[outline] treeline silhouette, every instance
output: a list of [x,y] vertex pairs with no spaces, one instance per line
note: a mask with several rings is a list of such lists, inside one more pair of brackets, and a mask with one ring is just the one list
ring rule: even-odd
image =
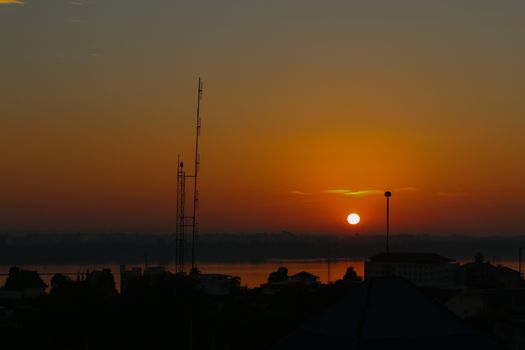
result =
[[16,310],[10,323],[0,323],[1,346],[11,349],[169,349],[265,349],[306,320],[317,314],[355,285],[352,275],[330,286],[299,287],[287,288],[275,295],[269,296],[256,289],[250,290],[233,285],[229,296],[211,296],[206,294],[195,279],[189,276],[166,274],[160,277],[139,279],[130,284],[124,293],[116,294],[112,273],[104,269],[94,284],[89,276],[75,280],[58,274],[53,277],[50,295],[2,302],[4,306]]
[[[124,233],[63,233],[59,234],[41,233],[0,234],[0,264],[42,264],[97,263],[142,263],[146,261],[164,264],[173,260],[174,237],[166,234]],[[198,260],[203,261],[226,262],[259,262],[272,259],[325,259],[329,247],[333,258],[366,258],[384,249],[384,237],[380,235],[308,235],[283,232],[274,234],[269,233],[249,234],[201,234],[198,243]],[[457,259],[472,258],[477,251],[483,251],[489,258],[517,260],[519,246],[525,246],[525,236],[405,235],[394,235],[391,240],[391,249],[395,251],[414,252],[433,252]]]

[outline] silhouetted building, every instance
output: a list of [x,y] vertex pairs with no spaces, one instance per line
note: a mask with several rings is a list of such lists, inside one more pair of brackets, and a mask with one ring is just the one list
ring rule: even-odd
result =
[[6,324],[7,324],[13,320],[14,312],[15,311],[11,308],[5,306],[1,306],[0,304],[0,326]]
[[262,284],[261,287],[264,294],[269,295],[274,295],[280,291],[284,289],[291,288],[301,288],[314,289],[319,287],[321,283],[318,276],[311,274],[307,272],[300,272],[289,277],[287,268],[281,267],[276,272],[272,272],[269,276],[267,284]]
[[200,285],[203,289],[206,294],[218,296],[219,295],[228,295],[235,289],[240,287],[240,279],[239,277],[222,274],[199,274],[201,273],[192,275],[192,276]]
[[131,270],[127,270],[125,265],[120,265],[120,290],[121,294],[125,294],[134,290],[134,293],[142,293],[142,288],[157,288],[168,283],[170,279],[174,277],[164,266],[151,266],[147,267],[143,270],[139,267],[132,267]]
[[127,270],[125,264],[121,264],[123,265],[120,265],[120,292],[125,294],[129,287],[130,283],[137,281],[142,278],[142,269],[139,267],[132,267],[131,270]]
[[483,255],[478,253],[476,256],[475,262],[465,264],[461,266],[459,272],[461,281],[466,287],[471,289],[496,288],[511,288],[519,286],[521,283],[521,277],[519,272],[507,267],[499,265],[494,265],[489,262],[483,262]]
[[485,307],[485,297],[481,294],[476,294],[465,292],[461,292],[446,302],[447,307],[453,312],[457,315],[462,318],[466,318],[473,317],[477,315],[482,312]]
[[287,285],[292,286],[317,286],[320,284],[319,277],[304,271],[290,276],[287,282]]
[[370,260],[365,262],[365,279],[379,277],[396,276],[406,278],[416,285],[426,287],[449,288],[458,285],[458,264],[451,259],[432,253],[380,253],[370,258]]
[[467,349],[488,350],[497,350],[506,348],[497,339],[482,335],[442,305],[422,293],[405,279],[393,277],[372,278],[350,290],[342,300],[332,306],[319,316],[292,333],[275,346],[273,350],[298,349],[304,350],[315,349],[390,349],[463,350]]
[[144,272],[144,276],[164,276],[167,272],[164,266],[149,266],[145,268]]
[[36,271],[24,270],[17,267],[11,267],[4,286],[4,296],[21,297],[36,297],[45,294],[47,286]]
[[71,283],[72,282],[70,278],[66,275],[59,273],[56,274],[55,273],[51,279],[51,286],[52,290],[63,287],[64,286]]
[[105,270],[88,272],[86,275],[85,281],[88,286],[99,292],[105,296],[113,296],[117,294],[117,291],[115,287],[115,283],[113,275],[109,269],[103,269]]
[[486,289],[466,289],[445,303],[449,309],[462,318],[468,319],[475,323],[483,324],[485,328],[492,329],[493,334],[496,334],[505,340],[511,349],[521,350],[525,344],[525,322],[523,322],[525,315],[525,288],[490,288]]
[[288,269],[284,267],[279,267],[279,269],[275,272],[270,273],[267,286],[279,287],[280,286],[286,287],[297,286],[315,286],[320,284],[319,277],[314,275],[307,272],[300,272],[291,276],[288,276]]

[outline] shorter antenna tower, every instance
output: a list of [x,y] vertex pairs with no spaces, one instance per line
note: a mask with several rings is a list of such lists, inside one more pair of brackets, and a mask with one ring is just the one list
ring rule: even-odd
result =
[[184,165],[178,156],[177,179],[177,204],[176,209],[177,213],[176,222],[175,253],[175,267],[176,273],[184,273],[184,257],[185,235],[184,230],[185,226],[185,181],[186,177],[184,169]]
[[[178,158],[177,173],[177,209],[175,241],[175,261],[176,273],[184,273],[185,249],[185,226],[191,227],[191,273],[197,272],[196,263],[196,248],[198,235],[197,216],[198,201],[199,199],[197,182],[198,178],[200,162],[199,147],[199,142],[201,126],[200,109],[200,102],[202,98],[203,88],[203,83],[199,76],[198,82],[197,97],[196,126],[195,147],[194,174],[188,176],[184,169],[184,165],[180,158]],[[193,209],[191,215],[186,216],[185,209],[186,178],[193,178]]]

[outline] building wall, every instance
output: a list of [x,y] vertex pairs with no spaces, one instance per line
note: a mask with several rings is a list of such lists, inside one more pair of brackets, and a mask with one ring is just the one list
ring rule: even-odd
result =
[[431,287],[441,287],[445,288],[457,285],[457,278],[458,264],[450,263],[411,263],[389,262],[375,262],[367,261],[365,264],[365,278],[395,276],[406,278],[416,285]]

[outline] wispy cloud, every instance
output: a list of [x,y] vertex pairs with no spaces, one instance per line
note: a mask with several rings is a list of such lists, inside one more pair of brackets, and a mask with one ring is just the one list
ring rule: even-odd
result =
[[295,190],[289,192],[292,194],[305,196],[307,195],[311,195],[311,194],[306,192]]
[[352,191],[344,193],[345,196],[349,196],[362,197],[375,195],[383,193],[383,191],[379,190],[360,190],[356,191]]
[[438,192],[437,191],[436,196],[441,197],[464,197],[469,195],[467,192],[463,191],[457,191],[455,192]]
[[0,0],[0,5],[3,4],[24,4],[24,1],[18,0]]
[[338,194],[348,196],[359,197],[363,197],[381,194],[384,191],[374,189],[360,190],[354,191],[356,190],[340,189],[330,189],[332,190],[327,190],[323,191],[324,193],[333,194]]
[[[362,197],[377,195],[383,194],[384,192],[383,190],[375,189],[356,190],[346,189],[331,189],[323,191],[323,193],[332,194],[338,194],[347,196]],[[398,192],[413,192],[420,191],[420,189],[410,186],[406,186],[408,187],[397,188],[391,191]]]
[[334,189],[330,190],[327,190],[323,191],[324,193],[333,194],[343,194],[348,192],[352,192],[352,190],[344,189]]

